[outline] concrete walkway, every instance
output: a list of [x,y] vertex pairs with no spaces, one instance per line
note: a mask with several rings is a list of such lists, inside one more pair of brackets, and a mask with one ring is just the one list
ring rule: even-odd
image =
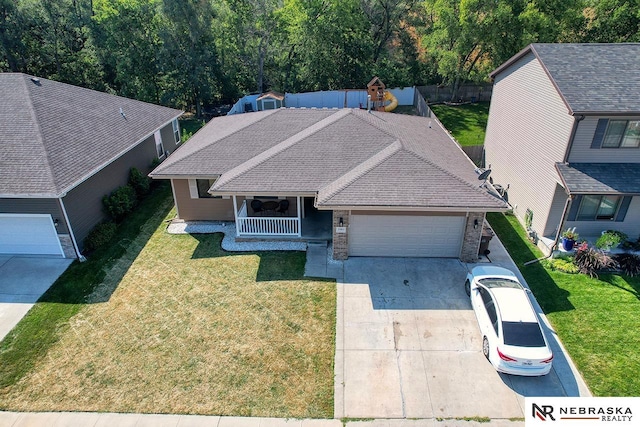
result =
[[68,267],[74,259],[53,258],[45,257],[1,255],[0,260],[0,342],[27,313],[41,296],[57,279]]

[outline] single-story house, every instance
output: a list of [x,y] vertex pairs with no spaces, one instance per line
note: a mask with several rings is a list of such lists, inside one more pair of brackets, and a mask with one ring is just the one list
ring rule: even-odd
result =
[[436,119],[355,109],[277,109],[215,118],[150,174],[151,178],[171,180],[178,218],[185,221],[235,221],[237,237],[306,238],[319,226],[329,231],[328,238],[333,240],[333,258],[338,259],[356,256],[425,257],[453,257],[468,261],[477,260],[483,222],[487,211],[504,211],[508,207],[488,183],[479,180],[475,166]]
[[528,46],[491,73],[494,83],[485,141],[485,160],[492,170],[493,182],[503,187],[516,215],[530,227],[541,248],[549,254],[563,230],[574,227],[581,237],[593,240],[605,230],[612,229],[624,232],[635,240],[640,234],[640,96],[640,43],[602,44],[595,43],[536,44]]
[[128,181],[130,168],[136,167],[143,173],[150,171],[154,158],[163,159],[180,145],[180,132],[177,118],[181,115],[181,111],[19,73],[0,73],[0,137],[3,147],[0,157],[0,254],[15,254],[61,256],[72,258],[80,257],[84,239],[95,226],[105,219],[102,202],[102,197]]

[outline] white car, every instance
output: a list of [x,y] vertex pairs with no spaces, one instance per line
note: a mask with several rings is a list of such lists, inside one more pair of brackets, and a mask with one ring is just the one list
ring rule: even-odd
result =
[[514,273],[507,269],[493,266],[477,266],[468,274],[465,284],[465,290],[471,301],[483,338],[482,349],[485,356],[498,371],[508,374],[528,376],[539,376],[548,374],[551,370],[553,355],[541,327],[526,290],[519,282]]

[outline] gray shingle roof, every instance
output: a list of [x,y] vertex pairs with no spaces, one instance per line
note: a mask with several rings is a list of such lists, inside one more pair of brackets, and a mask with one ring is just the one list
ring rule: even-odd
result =
[[561,44],[543,44],[535,43],[530,45],[493,72],[492,77],[498,74],[514,62],[529,52],[533,52],[541,63],[559,91],[571,113],[576,114],[621,113],[640,113],[640,52],[640,43],[602,44],[598,43],[586,44],[571,43]]
[[[0,156],[0,195],[9,196],[56,197],[63,195],[76,185],[132,148],[155,131],[181,115],[181,111],[44,79],[34,82],[31,76],[20,73],[0,73],[0,140],[3,146]],[[126,120],[120,113],[120,107],[126,115]]]
[[228,116],[214,119],[151,173],[154,178],[195,178],[221,175],[210,190],[215,194],[272,194],[276,193],[309,194],[318,193],[317,206],[331,207],[344,206],[402,206],[422,208],[454,208],[482,210],[486,209],[501,210],[507,207],[505,203],[481,187],[473,164],[436,120],[389,113],[368,112],[356,109],[334,110],[298,109],[280,109],[271,111]]
[[557,163],[556,168],[560,175],[566,189],[572,194],[640,194],[640,164],[636,163],[575,163],[569,164]]

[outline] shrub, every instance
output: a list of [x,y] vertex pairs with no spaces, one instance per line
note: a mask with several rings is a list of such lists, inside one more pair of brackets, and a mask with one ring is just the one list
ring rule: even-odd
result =
[[640,275],[640,256],[633,254],[627,253],[623,253],[612,256],[617,263],[620,269],[623,273],[631,277]]
[[129,185],[125,185],[118,188],[109,195],[103,197],[103,204],[108,215],[110,215],[113,220],[118,221],[122,219],[133,210],[137,203],[136,193],[133,187]]
[[620,245],[621,248],[627,250],[636,251],[640,251],[640,237],[634,241],[632,240],[627,240]]
[[564,257],[558,257],[560,258],[549,259],[544,261],[544,265],[553,271],[557,271],[566,273],[571,274],[575,274],[579,273],[579,268],[575,264],[572,258]]
[[116,224],[110,221],[98,224],[89,234],[86,238],[84,242],[84,249],[90,251],[98,248],[108,243],[112,239],[115,234],[116,230]]
[[611,257],[602,251],[589,247],[586,243],[582,243],[578,248],[574,259],[574,263],[578,268],[580,273],[587,274],[593,278],[598,277],[597,272],[600,270],[607,268],[613,268],[617,266],[616,261]]
[[139,199],[141,199],[149,193],[150,189],[150,178],[142,174],[136,167],[130,169],[129,183],[134,189]]
[[613,230],[608,230],[603,232],[601,236],[597,239],[596,244],[596,248],[603,250],[609,250],[612,248],[616,247],[621,243],[627,240],[628,236],[624,233],[619,231]]

